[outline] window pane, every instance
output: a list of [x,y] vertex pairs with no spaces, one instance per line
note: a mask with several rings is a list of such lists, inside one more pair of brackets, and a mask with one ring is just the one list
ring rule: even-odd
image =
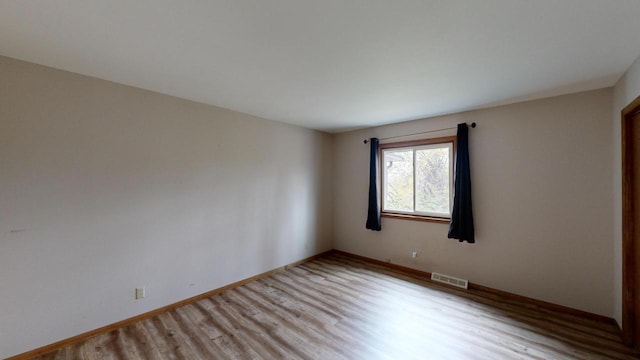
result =
[[391,150],[389,151],[384,151],[384,172],[385,176],[384,183],[385,188],[384,191],[384,204],[385,210],[406,211],[413,212],[413,150]]
[[447,148],[440,148],[422,149],[416,151],[416,211],[434,213],[444,213],[449,214],[450,205],[449,204],[450,199],[449,194],[450,181],[449,174],[450,169],[449,158],[450,158],[448,146]]

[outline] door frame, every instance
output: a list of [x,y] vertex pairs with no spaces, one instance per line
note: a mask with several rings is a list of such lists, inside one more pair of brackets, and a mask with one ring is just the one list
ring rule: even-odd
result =
[[635,224],[635,214],[637,210],[633,203],[635,183],[640,182],[640,174],[634,174],[633,168],[634,164],[633,147],[634,143],[633,134],[633,118],[640,110],[640,95],[622,110],[621,114],[622,122],[621,132],[622,154],[622,287],[623,291],[622,298],[622,335],[624,343],[629,346],[636,348],[640,347],[640,324],[636,323],[636,315],[639,310],[635,300],[637,295],[635,285],[638,274],[638,259],[636,259],[636,246],[640,246],[637,241],[640,224]]

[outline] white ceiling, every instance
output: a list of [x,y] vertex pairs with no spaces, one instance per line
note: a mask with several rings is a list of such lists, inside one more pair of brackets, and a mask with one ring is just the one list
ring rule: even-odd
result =
[[156,0],[0,0],[0,55],[16,58],[277,120],[326,131],[340,131],[591,89],[612,86],[640,53],[640,0],[221,0],[198,1]]

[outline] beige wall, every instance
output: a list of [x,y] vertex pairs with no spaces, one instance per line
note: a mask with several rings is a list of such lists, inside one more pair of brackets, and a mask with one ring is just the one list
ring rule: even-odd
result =
[[[613,316],[613,285],[611,279],[613,262],[612,233],[612,181],[611,88],[594,91],[391,125],[340,134],[335,137],[335,248],[342,250],[423,270],[439,272],[466,279],[478,284],[607,316]],[[385,137],[451,127],[461,122],[475,122],[479,127],[470,130],[470,150],[477,243],[472,245],[447,239],[448,224],[427,223],[383,218],[381,233],[365,230],[367,207],[368,146],[361,141],[369,137]],[[418,252],[416,260],[410,257],[412,249]]]
[[640,95],[640,56],[626,72],[614,87],[613,110],[612,120],[613,136],[613,152],[614,173],[613,177],[614,197],[614,207],[613,211],[614,231],[613,237],[614,255],[614,284],[615,304],[614,317],[620,325],[622,322],[622,217],[621,186],[622,182],[621,177],[621,113],[622,109]]
[[[331,248],[331,139],[330,135],[87,77],[0,57],[0,294],[0,359],[148,311],[274,268]],[[135,302],[134,287],[145,285],[147,298]]]

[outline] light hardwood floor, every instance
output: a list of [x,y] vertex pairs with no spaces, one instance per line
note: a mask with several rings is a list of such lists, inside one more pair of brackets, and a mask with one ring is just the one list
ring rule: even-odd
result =
[[474,290],[455,290],[420,279],[415,276],[340,254],[327,256],[176,309],[91,338],[35,359],[457,359],[637,359],[636,355],[622,345],[615,325],[548,310]]

